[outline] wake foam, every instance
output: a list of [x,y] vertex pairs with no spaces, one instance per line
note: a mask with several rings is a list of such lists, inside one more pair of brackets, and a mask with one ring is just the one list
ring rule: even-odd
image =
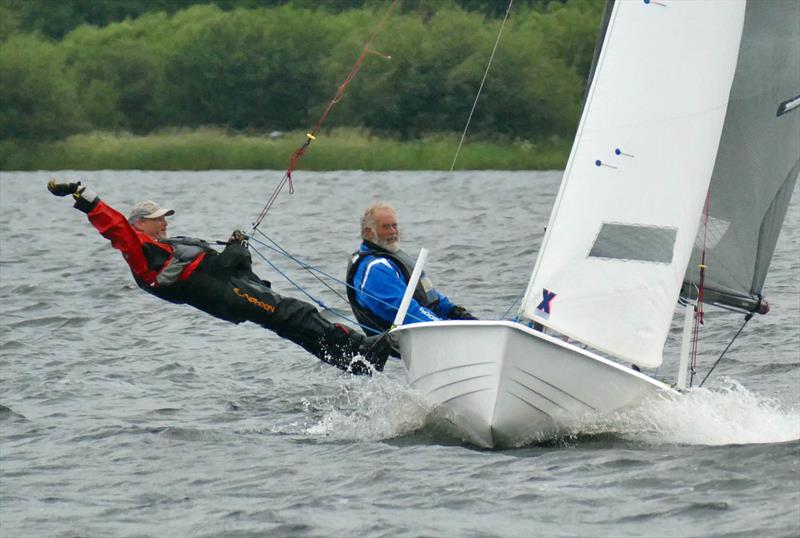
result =
[[692,389],[680,396],[664,396],[646,402],[638,408],[617,414],[609,419],[602,419],[593,424],[581,427],[581,433],[593,433],[612,432],[626,439],[653,444],[723,445],[776,443],[800,440],[800,412],[796,409],[784,410],[776,400],[757,395],[734,380],[724,379],[721,387],[710,389],[702,388]]
[[[570,443],[588,436],[594,438],[610,436],[619,440],[648,444],[723,445],[777,443],[800,440],[800,411],[796,409],[785,410],[776,400],[758,395],[733,380],[724,379],[721,387],[692,389],[680,396],[664,395],[646,402],[636,408],[605,417],[587,417],[565,429],[557,438],[532,440],[533,444]],[[331,441],[377,441],[405,436],[431,426],[435,411],[419,392],[380,374],[369,378],[355,377],[342,379],[338,394],[302,400],[304,419],[273,429],[275,433],[306,436]]]
[[385,375],[378,374],[370,378],[356,377],[343,380],[338,395],[318,400],[314,399],[303,399],[305,419],[302,423],[295,423],[290,427],[295,433],[316,437],[323,437],[327,440],[380,440],[398,437],[409,434],[423,427],[432,409],[421,395],[406,385],[397,383]]

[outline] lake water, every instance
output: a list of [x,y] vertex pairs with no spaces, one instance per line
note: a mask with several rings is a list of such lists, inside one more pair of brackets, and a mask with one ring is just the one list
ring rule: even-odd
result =
[[[229,537],[294,536],[455,537],[600,536],[787,537],[800,535],[800,209],[796,191],[765,287],[773,311],[752,321],[704,386],[677,402],[658,402],[545,444],[500,451],[479,451],[439,431],[427,402],[405,386],[401,363],[391,360],[384,374],[371,379],[349,377],[254,324],[230,325],[188,308],[163,302],[138,290],[119,254],[95,232],[69,200],[49,196],[44,185],[50,177],[82,179],[123,212],[140,199],[153,198],[177,210],[170,223],[170,233],[224,240],[235,227],[249,226],[281,177],[280,171],[183,173],[102,171],[87,173],[2,173],[0,183],[0,537]],[[442,291],[483,318],[502,318],[524,290],[557,189],[560,172],[400,173],[296,172],[294,195],[284,192],[261,227],[272,239],[315,268],[341,279],[348,256],[358,245],[360,211],[372,200],[383,199],[397,206],[407,251],[430,248],[429,273]],[[709,309],[700,346],[702,377],[738,328],[743,316]],[[287,276],[331,307],[349,313],[346,302],[284,256],[259,248]],[[303,297],[283,275],[257,259],[257,271],[281,293]],[[680,338],[676,321],[660,376],[674,380]],[[329,284],[343,296],[344,286],[332,280]]]

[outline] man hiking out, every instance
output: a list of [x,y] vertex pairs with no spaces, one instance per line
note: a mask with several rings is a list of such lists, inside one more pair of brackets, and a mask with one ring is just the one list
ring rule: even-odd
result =
[[235,231],[221,253],[201,239],[182,237],[168,238],[166,217],[175,213],[172,209],[166,209],[149,200],[136,204],[127,218],[101,200],[95,193],[78,182],[66,183],[51,180],[46,187],[56,196],[72,195],[75,200],[74,207],[84,212],[95,229],[122,253],[139,287],[157,297],[178,304],[188,304],[213,316],[236,324],[246,321],[254,322],[297,344],[326,363],[355,374],[370,374],[373,368],[379,371],[383,369],[389,350],[388,341],[379,336],[367,337],[343,325],[331,323],[324,319],[313,305],[293,298],[280,296],[271,289],[270,284],[253,273],[245,235]]

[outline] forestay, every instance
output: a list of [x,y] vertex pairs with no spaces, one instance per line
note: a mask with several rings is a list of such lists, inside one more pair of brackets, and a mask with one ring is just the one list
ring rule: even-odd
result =
[[800,98],[800,5],[797,0],[763,2],[751,1],[747,6],[738,62],[710,189],[708,230],[701,226],[692,260],[686,273],[684,294],[696,299],[699,280],[700,247],[706,247],[704,290],[704,301],[751,310],[757,308],[763,284],[797,178],[800,165],[800,106],[792,107]]
[[645,367],[656,367],[661,363],[663,347],[697,230],[716,156],[737,59],[745,9],[744,1],[710,1],[617,2],[614,6],[562,184],[522,306],[523,315],[593,347]]

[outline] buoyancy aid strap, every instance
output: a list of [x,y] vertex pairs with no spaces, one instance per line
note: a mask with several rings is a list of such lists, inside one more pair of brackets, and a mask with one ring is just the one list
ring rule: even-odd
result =
[[182,260],[193,259],[201,252],[206,251],[214,251],[207,241],[197,238],[178,236],[176,237],[161,239],[158,242],[166,244],[172,248],[174,256]]
[[156,285],[161,286],[170,285],[187,279],[205,257],[207,251],[216,252],[207,242],[201,239],[180,236],[158,240],[155,244],[168,248],[171,252],[171,256],[160,270],[156,278]]

